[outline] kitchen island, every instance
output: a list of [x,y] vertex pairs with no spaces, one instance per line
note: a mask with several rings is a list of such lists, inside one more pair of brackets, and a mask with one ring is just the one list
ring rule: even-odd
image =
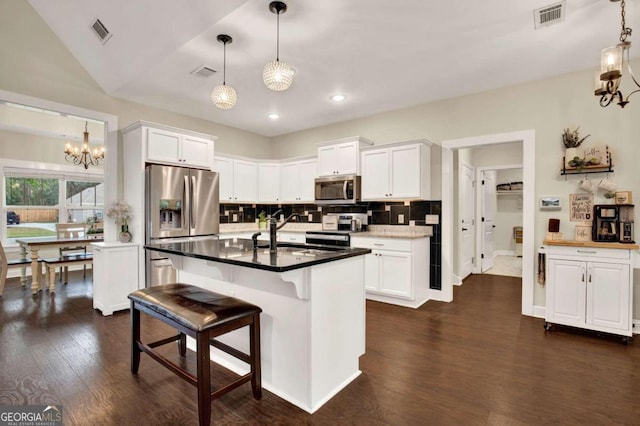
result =
[[[367,249],[327,247],[302,244],[280,244],[275,254],[263,247],[253,248],[253,241],[245,239],[219,240],[206,240],[147,244],[144,249],[161,252],[171,258],[178,272],[178,281],[241,299],[259,306],[263,309],[261,319],[262,382],[264,388],[310,413],[315,411],[359,375],[359,357],[365,353],[365,316],[364,255],[371,252]],[[240,374],[247,373],[247,365],[211,347],[211,359]],[[248,331],[241,329],[223,336],[220,340],[241,350],[248,352]],[[187,344],[192,350],[196,345],[191,339]]]

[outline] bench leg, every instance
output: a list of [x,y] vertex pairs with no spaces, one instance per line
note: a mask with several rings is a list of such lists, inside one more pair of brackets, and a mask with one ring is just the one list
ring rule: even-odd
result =
[[178,347],[180,356],[186,356],[186,348],[187,350],[186,341],[186,335],[183,333],[179,333]]
[[253,316],[253,321],[250,325],[250,347],[251,369],[252,376],[251,383],[253,396],[256,400],[260,400],[262,398],[261,377],[261,363],[260,340],[260,314],[258,313]]
[[208,332],[199,332],[196,337],[197,349],[196,348],[197,366],[197,386],[199,425],[203,426],[210,426],[211,410],[210,356],[209,337]]
[[140,312],[135,306],[135,302],[131,301],[131,306],[130,312],[131,318],[131,374],[137,374],[139,369],[141,349],[139,348],[138,343],[140,340]]

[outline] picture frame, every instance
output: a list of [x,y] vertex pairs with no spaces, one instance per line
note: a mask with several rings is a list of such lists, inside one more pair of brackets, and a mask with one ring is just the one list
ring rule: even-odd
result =
[[541,197],[539,200],[539,206],[540,210],[546,210],[550,211],[557,210],[562,210],[562,205],[560,197],[554,196],[548,196],[546,197]]
[[633,203],[632,196],[632,191],[619,191],[615,192],[615,203],[618,204],[631,204]]

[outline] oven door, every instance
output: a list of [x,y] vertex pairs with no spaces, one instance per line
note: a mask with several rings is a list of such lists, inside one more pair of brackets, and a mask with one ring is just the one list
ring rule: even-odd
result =
[[343,247],[350,247],[350,237],[349,233],[345,232],[331,231],[306,231],[306,244],[312,244],[327,245]]

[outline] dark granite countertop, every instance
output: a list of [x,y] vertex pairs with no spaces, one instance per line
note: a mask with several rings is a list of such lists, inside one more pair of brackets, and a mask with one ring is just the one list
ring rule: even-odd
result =
[[349,247],[332,247],[307,244],[283,243],[278,243],[277,253],[272,254],[262,243],[257,250],[253,251],[253,241],[249,239],[226,240],[207,239],[197,241],[163,242],[148,244],[143,247],[148,250],[189,257],[276,272],[283,272],[366,254],[372,251],[368,249]]

